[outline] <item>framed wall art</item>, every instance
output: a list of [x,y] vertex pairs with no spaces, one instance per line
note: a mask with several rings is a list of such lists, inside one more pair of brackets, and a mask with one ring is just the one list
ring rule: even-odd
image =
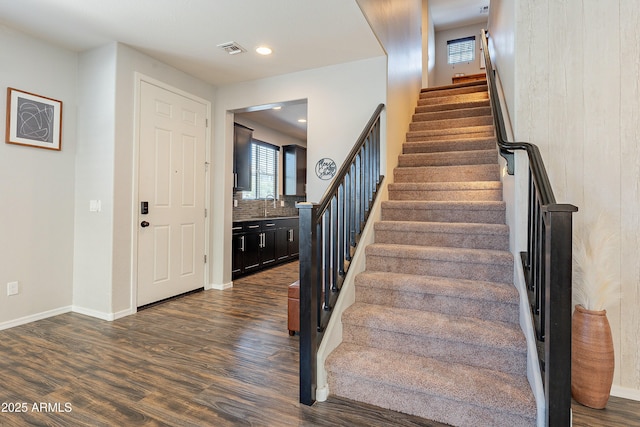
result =
[[54,99],[8,87],[7,93],[6,143],[56,150],[61,150],[62,102]]

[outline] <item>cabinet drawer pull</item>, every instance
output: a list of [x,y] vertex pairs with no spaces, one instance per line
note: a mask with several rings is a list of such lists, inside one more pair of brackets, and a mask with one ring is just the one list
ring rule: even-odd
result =
[[268,226],[266,227],[272,227],[276,225],[273,223],[268,223],[264,225]]
[[252,226],[248,226],[248,228],[253,229],[258,228],[261,226],[259,225],[250,225]]

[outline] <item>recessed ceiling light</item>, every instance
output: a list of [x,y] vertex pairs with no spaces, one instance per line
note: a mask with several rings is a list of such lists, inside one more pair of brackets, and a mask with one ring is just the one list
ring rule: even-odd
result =
[[306,119],[302,118],[297,120],[299,121],[297,122],[302,123],[306,123],[307,121]]
[[261,46],[256,49],[256,52],[261,55],[269,55],[273,52],[272,51],[269,47],[263,46]]
[[271,109],[275,110],[281,110],[282,108],[282,106],[276,106]]

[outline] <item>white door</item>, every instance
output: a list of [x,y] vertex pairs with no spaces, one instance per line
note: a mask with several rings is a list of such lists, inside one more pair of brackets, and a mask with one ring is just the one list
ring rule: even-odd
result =
[[[137,307],[204,287],[205,216],[206,105],[147,82],[142,81],[140,99],[140,125],[138,203],[138,254]],[[149,213],[144,213],[143,206],[146,202]]]

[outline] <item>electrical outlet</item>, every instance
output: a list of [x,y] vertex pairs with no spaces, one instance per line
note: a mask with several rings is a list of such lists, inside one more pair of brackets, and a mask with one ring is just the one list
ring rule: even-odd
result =
[[283,207],[285,207],[285,201],[283,200],[280,201],[280,206]]
[[13,282],[11,282],[7,283],[7,294],[8,296],[17,295],[19,292],[19,282],[15,281]]

